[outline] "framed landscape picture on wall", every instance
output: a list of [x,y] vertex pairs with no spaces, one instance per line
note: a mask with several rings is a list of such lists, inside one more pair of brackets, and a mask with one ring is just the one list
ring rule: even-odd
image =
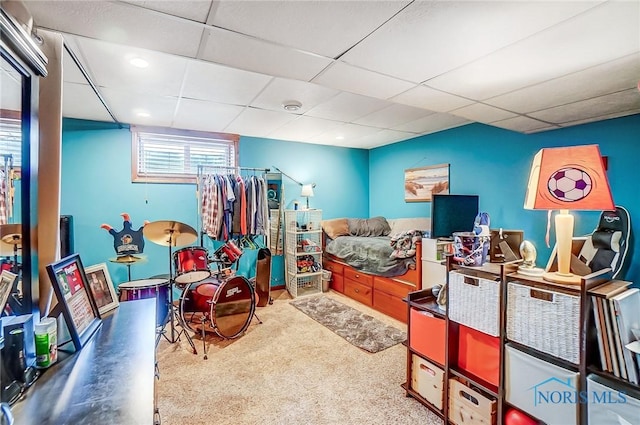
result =
[[449,194],[449,164],[440,164],[426,167],[406,169],[404,173],[404,182],[405,202],[428,202],[432,200],[432,194]]

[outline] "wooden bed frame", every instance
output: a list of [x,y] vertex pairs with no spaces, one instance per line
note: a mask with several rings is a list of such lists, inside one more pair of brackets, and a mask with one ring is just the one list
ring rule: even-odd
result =
[[[356,270],[341,260],[325,252],[324,255],[323,268],[332,272],[330,288],[407,324],[407,305],[403,300],[409,292],[417,291],[422,289],[422,245],[421,240],[416,243],[415,265],[410,268],[405,274],[391,278],[373,275]],[[324,252],[326,236],[323,231],[322,243]]]

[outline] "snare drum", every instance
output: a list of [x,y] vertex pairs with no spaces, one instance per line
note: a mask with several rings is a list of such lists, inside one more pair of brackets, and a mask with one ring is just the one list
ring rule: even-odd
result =
[[142,279],[122,283],[118,286],[119,294],[119,302],[151,298],[156,298],[157,307],[156,312],[157,316],[156,321],[156,326],[163,326],[167,321],[169,313],[170,293],[169,281],[162,279]]
[[247,279],[241,276],[236,276],[226,280],[208,279],[203,282],[193,283],[183,291],[180,301],[180,313],[187,326],[194,332],[200,332],[204,323],[206,332],[214,332],[224,339],[231,339],[240,336],[246,329],[250,323],[255,309],[255,296],[253,288]]
[[187,247],[174,252],[174,263],[176,274],[175,283],[187,284],[204,280],[210,276],[211,272],[208,267],[208,254],[206,249],[202,247]]

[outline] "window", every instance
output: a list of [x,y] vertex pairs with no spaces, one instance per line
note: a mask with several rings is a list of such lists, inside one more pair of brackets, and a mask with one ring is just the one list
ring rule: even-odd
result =
[[232,134],[216,133],[132,126],[132,182],[141,182],[195,183],[199,165],[210,167],[236,167],[238,163],[237,158],[239,136]]

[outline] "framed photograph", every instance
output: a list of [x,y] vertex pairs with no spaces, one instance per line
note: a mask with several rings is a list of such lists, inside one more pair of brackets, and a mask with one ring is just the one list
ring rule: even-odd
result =
[[89,288],[100,314],[102,315],[118,307],[119,303],[106,263],[101,263],[96,265],[90,266],[85,269],[85,273],[89,284]]
[[0,313],[3,311],[8,301],[9,297],[18,277],[18,275],[7,270],[3,270],[0,276]]
[[47,271],[58,301],[55,311],[60,311],[63,316],[73,343],[77,351],[81,349],[101,325],[100,314],[89,288],[89,284],[79,254],[74,254],[47,266]]
[[433,194],[449,194],[449,164],[440,164],[432,166],[418,168],[406,169],[404,173],[404,182],[405,202],[431,202]]
[[[572,237],[572,249],[571,272],[577,275],[583,276],[592,272],[587,265],[591,260],[595,254],[595,249],[592,244],[590,236]],[[554,272],[558,270],[557,257],[557,246],[555,244],[545,269],[548,272]]]

